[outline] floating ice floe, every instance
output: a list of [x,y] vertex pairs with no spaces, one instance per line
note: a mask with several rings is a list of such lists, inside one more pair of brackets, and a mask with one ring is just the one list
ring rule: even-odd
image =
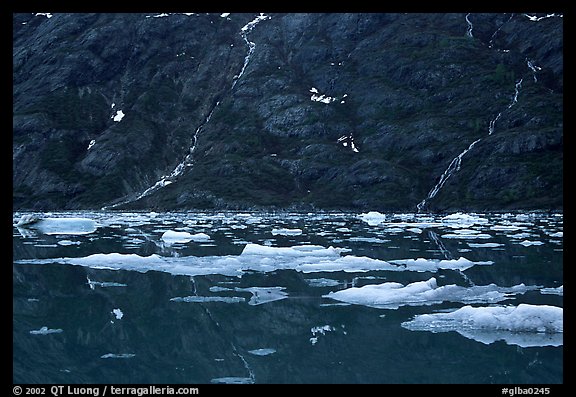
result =
[[469,246],[473,248],[494,248],[499,247],[504,245],[505,244],[497,243],[467,243],[468,245]]
[[65,246],[78,245],[82,243],[79,241],[63,240],[61,240],[57,242],[59,245]]
[[519,243],[517,243],[526,247],[536,245],[543,245],[544,243],[540,241],[531,241],[525,240],[523,241]]
[[391,261],[392,263],[382,260],[351,255],[341,256],[343,249],[331,247],[326,248],[315,245],[307,245],[287,247],[273,247],[255,244],[247,244],[239,256],[199,256],[167,257],[154,254],[147,256],[132,254],[111,253],[107,254],[94,254],[84,257],[74,257],[16,260],[15,263],[28,264],[62,263],[99,269],[126,270],[145,272],[152,270],[178,275],[198,275],[219,274],[229,276],[240,276],[247,271],[269,272],[284,269],[291,269],[305,273],[342,271],[347,272],[366,272],[376,270],[399,271],[436,271],[440,269],[455,269],[464,270],[476,265],[492,264],[492,262],[473,262],[463,258],[452,260],[422,259],[424,258]]
[[358,217],[369,225],[372,226],[376,226],[386,221],[386,215],[376,211],[371,211],[369,212],[360,214]]
[[111,359],[109,358],[118,359],[126,359],[135,357],[135,354],[131,353],[122,353],[118,354],[112,353],[108,353],[103,355],[99,358],[106,359]]
[[402,327],[414,331],[446,332],[455,331],[468,338],[486,344],[490,344],[502,339],[508,344],[524,347],[547,346],[561,346],[563,342],[563,309],[557,306],[520,304],[516,306],[478,307],[466,306],[448,313],[439,313],[416,315],[413,320],[402,323]]
[[441,222],[446,225],[450,227],[456,228],[467,227],[477,224],[482,225],[489,223],[489,220],[478,215],[472,214],[466,214],[458,212],[458,213],[451,214],[441,218]]
[[416,282],[406,285],[395,282],[389,282],[381,284],[350,288],[327,294],[324,297],[348,303],[386,309],[397,309],[402,306],[420,306],[438,304],[445,301],[467,303],[494,303],[502,301],[513,295],[522,294],[527,291],[537,289],[537,286],[526,286],[522,284],[511,287],[500,287],[494,284],[482,286],[462,287],[455,284],[438,287],[435,277],[428,280]]
[[92,290],[93,290],[95,286],[98,286],[103,288],[110,287],[125,287],[128,285],[127,284],[112,282],[103,282],[95,281],[91,280],[87,275],[87,283]]
[[49,329],[48,327],[44,326],[37,330],[30,330],[29,333],[33,335],[45,335],[57,333],[61,333],[64,331],[61,329]]
[[326,278],[315,278],[311,279],[305,279],[305,282],[311,287],[329,287],[336,286],[340,284],[341,283],[337,280]]
[[276,352],[276,350],[272,348],[259,348],[261,349],[257,349],[248,351],[250,354],[258,356],[266,356],[272,354]]
[[174,297],[169,300],[175,302],[198,303],[216,302],[229,303],[240,303],[245,301],[245,298],[241,297],[223,296],[187,296],[183,297]]
[[274,235],[294,236],[298,235],[302,235],[302,233],[303,233],[301,229],[293,229],[281,228],[279,229],[273,229],[271,233]]
[[222,378],[217,378],[211,379],[211,383],[220,384],[253,384],[254,382],[253,378],[247,377],[220,377]]
[[462,257],[456,259],[444,260],[419,258],[415,259],[392,260],[390,263],[405,266],[405,270],[421,272],[434,272],[440,269],[453,270],[458,270],[463,271],[477,265],[492,265],[494,261],[482,261],[474,262]]
[[197,242],[204,242],[210,240],[210,236],[204,233],[192,234],[188,232],[182,232],[170,230],[164,232],[161,238],[164,242],[168,244],[185,243],[192,241]]
[[543,294],[548,294],[563,295],[563,285],[556,288],[544,288],[540,289],[540,293]]
[[248,303],[248,304],[253,305],[258,305],[280,300],[284,299],[288,297],[287,293],[283,291],[286,288],[282,287],[257,287],[241,288],[237,287],[234,291],[244,291],[252,293],[252,296]]

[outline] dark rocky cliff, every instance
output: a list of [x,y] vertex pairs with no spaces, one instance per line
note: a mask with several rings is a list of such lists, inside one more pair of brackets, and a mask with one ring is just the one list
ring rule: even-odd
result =
[[255,208],[261,207],[412,211],[438,186],[438,191],[421,205],[426,210],[562,209],[563,199],[563,18],[559,15],[533,14],[266,14],[191,14],[57,14],[51,15],[13,14],[13,205],[15,209],[70,209],[107,207],[140,209]]

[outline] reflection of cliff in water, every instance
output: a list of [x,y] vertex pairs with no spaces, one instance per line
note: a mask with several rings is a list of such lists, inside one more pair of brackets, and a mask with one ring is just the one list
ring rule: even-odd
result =
[[[435,383],[440,380],[447,383],[480,383],[533,382],[536,373],[547,372],[551,376],[545,382],[563,382],[551,368],[562,367],[562,354],[556,349],[521,349],[498,342],[488,346],[451,333],[441,334],[408,331],[399,325],[423,309],[406,307],[395,310],[378,310],[360,306],[318,306],[335,301],[319,298],[332,288],[311,287],[304,281],[305,275],[291,270],[246,274],[241,278],[217,276],[187,277],[155,272],[144,273],[98,270],[62,265],[13,265],[14,353],[14,382],[71,383],[207,383],[216,378],[251,378],[257,383]],[[216,284],[222,287],[283,286],[290,296],[286,299],[255,306],[246,304],[251,294],[245,291],[209,290]],[[247,299],[242,303],[200,303],[170,302],[171,297],[197,295],[202,296],[241,296]],[[63,333],[46,335],[30,335],[29,331],[42,326],[64,329]],[[125,287],[90,287],[86,279],[122,283]],[[264,348],[275,349],[274,353],[262,357],[248,352]],[[131,358],[100,358],[108,354],[136,354]],[[124,315],[120,320],[111,312],[119,307]],[[350,279],[354,276],[338,274],[329,276]],[[434,308],[453,308],[454,304],[444,304]],[[464,356],[469,365],[461,365]]]

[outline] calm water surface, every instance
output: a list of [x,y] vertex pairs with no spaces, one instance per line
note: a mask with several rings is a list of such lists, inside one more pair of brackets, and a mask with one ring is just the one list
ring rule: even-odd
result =
[[[522,213],[506,214],[427,214],[277,213],[159,213],[79,212],[27,213],[13,213],[13,382],[18,383],[504,383],[563,383],[563,341],[561,312],[563,305],[563,214]],[[25,227],[15,227],[23,215],[35,215],[44,219]],[[475,315],[458,316],[456,310],[468,306],[478,309]],[[526,309],[505,317],[505,310]],[[445,314],[449,317],[443,324],[436,321]]]

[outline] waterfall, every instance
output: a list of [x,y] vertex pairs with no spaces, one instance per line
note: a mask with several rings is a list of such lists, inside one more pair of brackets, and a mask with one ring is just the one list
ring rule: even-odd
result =
[[256,45],[255,43],[248,40],[248,35],[258,23],[271,17],[264,15],[264,13],[260,13],[255,19],[243,26],[240,33],[243,39],[248,47],[248,51],[245,57],[243,66],[239,74],[235,76],[233,81],[232,90],[243,75],[247,67],[251,57],[254,52]]
[[[429,200],[433,199],[442,188],[448,179],[456,172],[460,170],[463,156],[471,150],[476,144],[482,140],[481,137],[470,144],[468,147],[452,160],[448,167],[440,177],[439,181],[436,184],[430,191],[427,196],[427,197],[417,204],[417,209],[419,213],[424,209]],[[511,102],[506,109],[510,109],[517,103],[519,94],[523,79],[521,79],[515,83],[515,91]],[[488,131],[490,136],[495,130],[495,126],[498,119],[502,116],[502,112],[499,112],[497,116],[491,122],[490,120]]]
[[[169,175],[164,175],[156,182],[134,198],[131,198],[112,205],[103,207],[102,210],[112,209],[122,205],[137,201],[172,183],[183,174],[185,170],[193,165],[193,155],[197,146],[199,136],[203,128],[210,120],[213,114],[221,102],[217,101],[210,110],[207,116],[197,128],[194,133],[191,140],[191,145],[188,152],[185,157],[173,170]],[[231,91],[244,73],[256,46],[255,43],[248,40],[248,35],[259,22],[271,18],[261,13],[255,19],[243,26],[240,33],[248,47],[248,52],[246,56],[241,70],[239,74],[235,76],[231,89]]]

